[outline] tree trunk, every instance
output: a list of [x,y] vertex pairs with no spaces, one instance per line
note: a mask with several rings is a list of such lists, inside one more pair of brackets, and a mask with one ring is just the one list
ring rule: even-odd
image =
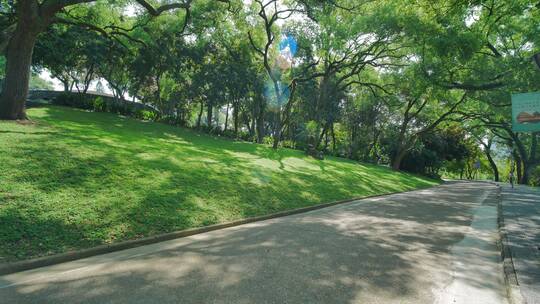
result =
[[26,119],[25,106],[27,98],[29,86],[31,64],[33,51],[37,38],[39,32],[24,22],[19,22],[15,31],[8,45],[6,56],[7,63],[6,68],[6,73],[0,98],[0,119],[7,119],[11,120]]
[[282,126],[281,123],[281,109],[278,109],[278,111],[276,117],[274,135],[272,148],[275,149],[276,149],[279,147],[279,143],[281,139],[281,130]]
[[201,125],[201,120],[204,108],[204,104],[201,100],[200,107],[200,112],[199,110],[197,121],[196,128],[199,129]]
[[62,82],[64,86],[64,92],[68,92],[70,89],[70,82],[68,81],[62,81]]
[[405,119],[402,125],[399,136],[398,141],[399,146],[393,159],[392,160],[392,169],[396,171],[400,169],[401,165],[401,163],[403,159],[409,150],[414,144],[416,140],[416,137],[406,140],[406,134],[405,134],[408,123],[408,119]]
[[249,135],[251,139],[252,141],[255,135],[256,121],[255,117],[252,117],[251,121],[251,125],[249,129]]
[[529,183],[529,179],[532,172],[533,172],[534,166],[533,166],[529,164],[524,164],[523,175],[522,175],[520,183],[526,185]]
[[208,103],[207,106],[207,126],[209,129],[212,125],[213,108],[212,104]]
[[234,131],[235,137],[238,137],[239,121],[239,108],[238,110],[239,105],[238,101],[234,101],[233,106],[233,113],[234,127]]
[[325,142],[324,151],[327,151],[329,143],[328,132],[329,134],[328,130],[325,135]]
[[402,161],[406,154],[408,150],[404,148],[399,148],[393,160],[392,161],[392,169],[397,171],[400,170],[401,164]]
[[491,155],[491,151],[488,149],[484,149],[484,151],[491,167],[493,172],[495,182],[499,182],[499,173],[498,168],[496,164]]
[[[94,69],[94,64],[91,64],[91,65],[85,76],[83,94],[86,94],[89,88],[93,77]],[[123,98],[123,93],[122,96]]]
[[273,143],[272,147],[273,149],[277,149],[279,147],[279,143],[281,139],[281,127],[282,129],[281,120],[281,109],[278,109],[276,116],[273,134]]
[[323,128],[320,135],[318,136],[317,141],[315,144],[315,148],[318,149],[319,149],[320,146],[324,137],[326,134],[329,126],[329,122],[328,122],[323,125]]
[[352,159],[353,159],[353,157],[356,153],[357,146],[356,141],[357,128],[354,126],[353,126],[351,131],[350,134],[348,151],[347,158]]
[[333,153],[336,153],[336,139],[334,129],[334,124],[331,125],[332,142],[332,149]]
[[534,169],[537,164],[536,156],[536,152],[538,144],[538,133],[536,132],[532,134],[531,146],[530,149],[528,159],[522,159],[523,163],[523,174],[521,180],[521,184],[525,184],[526,186],[529,182],[529,179]]
[[224,128],[224,132],[226,132],[228,127],[229,113],[229,108],[230,104],[228,103],[227,102],[226,112],[225,123]]
[[257,137],[257,143],[262,143],[264,139],[265,134],[264,119],[264,107],[262,103],[262,100],[259,99],[257,109],[256,125]]
[[514,153],[514,160],[516,168],[517,181],[520,182],[522,178],[522,163],[521,158],[518,153]]

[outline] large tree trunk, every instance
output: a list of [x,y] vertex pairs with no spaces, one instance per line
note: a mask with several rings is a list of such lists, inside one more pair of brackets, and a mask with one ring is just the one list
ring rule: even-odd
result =
[[62,83],[64,87],[64,92],[68,92],[70,89],[70,84],[69,80],[67,80],[65,81],[60,79],[60,80]]
[[416,142],[418,138],[417,137],[409,138],[410,139],[404,141],[404,139],[405,135],[403,133],[400,137],[399,141],[399,145],[397,150],[396,153],[392,159],[392,169],[395,170],[400,170],[401,166],[401,164],[404,158]]
[[400,148],[396,153],[392,161],[392,169],[398,171],[396,170],[400,170],[401,164],[401,163],[403,159],[407,153],[408,149],[402,148]]
[[19,22],[15,31],[8,45],[6,56],[7,61],[5,78],[3,83],[2,94],[0,97],[0,119],[7,119],[11,120],[26,119],[25,106],[29,88],[30,72],[33,50],[37,39],[38,31],[32,25],[25,22]]
[[531,147],[530,148],[528,159],[523,161],[524,166],[523,175],[521,179],[521,183],[526,185],[529,183],[529,179],[531,175],[537,164],[536,152],[538,144],[538,132],[534,132],[536,133],[532,133]]
[[527,185],[529,183],[529,179],[534,168],[534,166],[532,166],[526,163],[524,163],[524,165],[523,174],[521,178],[520,183],[521,184]]

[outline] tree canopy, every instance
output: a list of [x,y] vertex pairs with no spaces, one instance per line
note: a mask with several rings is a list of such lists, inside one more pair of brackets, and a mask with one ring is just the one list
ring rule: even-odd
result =
[[514,133],[511,128],[510,93],[540,91],[540,71],[532,57],[540,51],[540,9],[537,1],[459,0],[455,1],[431,0],[408,1],[404,0],[243,0],[116,1],[100,0],[0,0],[0,78],[4,78],[0,100],[0,118],[25,119],[25,103],[30,75],[46,70],[61,82],[65,91],[85,93],[97,82],[122,103],[129,99],[149,105],[155,112],[152,119],[245,140],[305,150],[316,158],[329,154],[370,162],[389,164],[394,168],[434,175],[445,173],[463,177],[472,176],[474,162],[482,162],[488,174],[498,180],[514,170],[522,183],[536,183],[540,177],[538,133]]

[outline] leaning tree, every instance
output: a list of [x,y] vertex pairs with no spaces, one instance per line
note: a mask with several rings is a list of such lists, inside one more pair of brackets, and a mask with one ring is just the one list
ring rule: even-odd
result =
[[[127,36],[126,30],[112,25],[106,28],[102,28],[89,23],[66,16],[63,12],[66,8],[87,3],[95,2],[98,0],[19,0],[11,4],[6,4],[0,7],[0,23],[3,28],[0,33],[0,54],[5,54],[6,58],[5,77],[0,98],[0,119],[26,119],[25,104],[28,92],[30,72],[33,50],[40,33],[45,31],[52,23],[64,23],[78,26],[97,31],[106,36],[117,35]],[[134,0],[153,18],[165,12],[178,9],[185,9],[185,23],[189,19],[192,0],[180,0],[180,2],[167,3],[156,7],[145,0]],[[229,0],[212,0],[216,2],[229,3]]]

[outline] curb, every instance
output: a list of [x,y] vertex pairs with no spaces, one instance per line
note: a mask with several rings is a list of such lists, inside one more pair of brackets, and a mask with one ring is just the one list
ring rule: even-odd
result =
[[504,222],[502,201],[502,187],[498,184],[496,184],[498,188],[497,197],[498,201],[497,206],[498,215],[497,222],[499,230],[499,247],[501,251],[501,258],[503,269],[504,278],[508,300],[510,304],[525,304],[527,303],[523,298],[520,291],[519,282],[518,282],[512,255],[508,241],[507,235]]
[[196,228],[177,231],[131,240],[79,250],[15,262],[9,263],[0,263],[0,275],[4,275],[36,268],[48,266],[89,257],[123,250],[175,239],[181,238],[203,233],[237,226],[281,217],[303,213],[342,204],[365,199],[388,196],[403,193],[407,193],[415,191],[438,187],[447,183],[444,182],[439,185],[411,190],[372,195],[342,200],[289,210],[279,212],[267,215],[247,218],[234,221],[217,224]]

